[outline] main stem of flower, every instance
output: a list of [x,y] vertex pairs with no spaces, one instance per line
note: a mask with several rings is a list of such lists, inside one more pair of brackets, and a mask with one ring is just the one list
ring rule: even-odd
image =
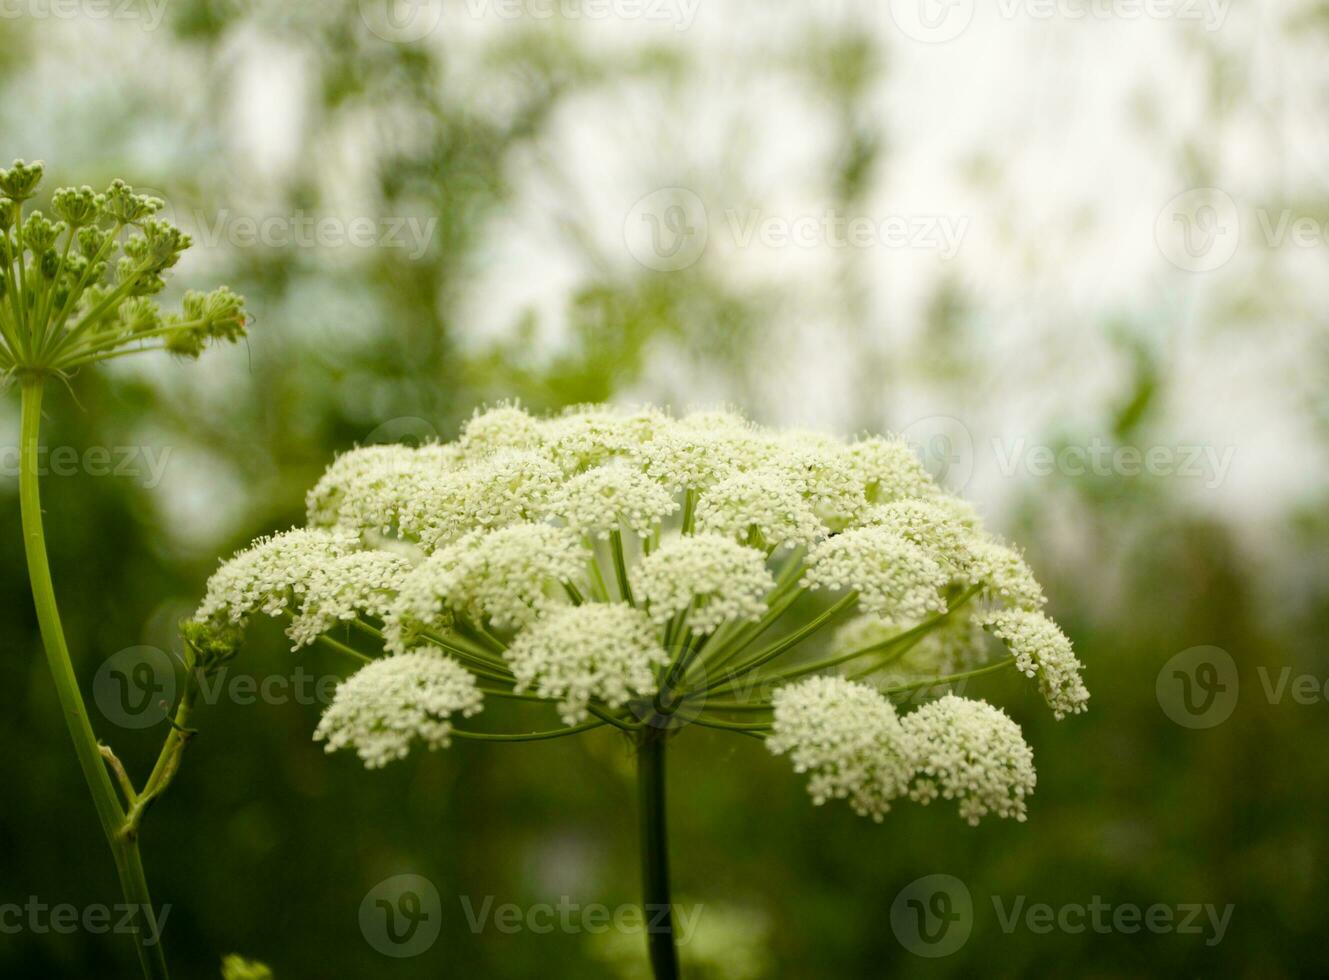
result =
[[637,749],[643,896],[643,905],[649,956],[655,980],[678,980],[679,970],[671,904],[666,823],[665,760],[666,729],[647,724],[639,734]]
[[79,690],[60,619],[46,551],[38,479],[38,465],[43,377],[29,374],[22,379],[20,470],[20,499],[23,534],[30,581],[43,644],[64,717],[103,830],[111,847],[125,900],[137,908],[141,918],[136,944],[144,976],[150,980],[166,980],[169,976],[162,947],[159,932],[137,844],[137,833],[129,824],[110,777]]

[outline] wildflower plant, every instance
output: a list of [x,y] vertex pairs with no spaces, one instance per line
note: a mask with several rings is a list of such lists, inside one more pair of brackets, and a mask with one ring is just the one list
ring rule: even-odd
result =
[[[38,473],[43,392],[53,378],[67,385],[79,370],[104,361],[158,349],[195,358],[213,341],[234,341],[245,335],[246,319],[241,298],[224,287],[210,293],[185,292],[179,311],[164,311],[157,299],[178,259],[191,243],[188,235],[157,217],[164,204],[117,179],[101,193],[85,186],[56,189],[49,198],[49,213],[29,206],[39,195],[43,164],[18,161],[0,172],[0,378],[21,388],[20,501],[26,558],[42,640],[66,723],[103,830],[111,848],[126,901],[154,916],[138,845],[143,815],[174,779],[191,732],[186,725],[201,679],[218,670],[235,652],[235,644],[222,632],[187,625],[182,632],[187,681],[155,766],[146,781],[138,787],[114,752],[96,739],[75,675],[58,609],[45,543]],[[154,921],[138,933],[138,956],[146,978],[167,977],[163,945],[150,939],[161,932]]]
[[[329,750],[352,749],[369,768],[459,740],[520,741],[557,738],[608,726],[632,738],[638,758],[645,906],[667,925],[670,905],[665,833],[665,748],[691,724],[757,739],[805,775],[815,804],[842,798],[858,813],[880,821],[898,799],[952,801],[971,825],[988,814],[1022,820],[1035,782],[1032,754],[1018,727],[1000,708],[949,693],[959,681],[1010,668],[1031,677],[1057,718],[1084,710],[1088,696],[1069,640],[1041,611],[1044,595],[1018,551],[984,530],[971,507],[936,487],[904,440],[874,437],[845,442],[811,433],[767,431],[728,411],[673,417],[657,410],[588,406],[543,419],[506,404],[474,415],[453,443],[356,448],[338,458],[308,494],[308,525],[260,540],[217,570],[194,620],[200,630],[229,636],[257,613],[284,618],[294,647],[318,641],[362,666],[338,688],[314,734]],[[482,709],[493,698],[549,703],[558,722],[539,730],[500,731],[484,727]],[[678,975],[671,926],[649,932],[649,955],[657,977]]]

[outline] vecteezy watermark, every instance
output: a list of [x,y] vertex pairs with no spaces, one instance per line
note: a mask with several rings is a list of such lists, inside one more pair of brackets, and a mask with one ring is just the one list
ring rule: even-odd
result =
[[[1156,695],[1161,708],[1172,721],[1187,728],[1204,729],[1215,727],[1228,719],[1235,709],[1241,690],[1237,661],[1226,651],[1216,646],[1196,646],[1174,655],[1161,668],[1156,679]],[[1289,703],[1304,707],[1329,702],[1329,678],[1306,672],[1296,672],[1289,664],[1278,667],[1258,665],[1256,669],[1260,691],[1268,704],[1277,706]]]
[[36,934],[73,934],[81,931],[95,935],[108,934],[145,935],[142,944],[149,947],[156,946],[159,941],[172,907],[169,903],[161,905],[160,911],[154,912],[151,906],[127,903],[113,905],[93,904],[81,907],[68,903],[49,905],[29,895],[24,903],[0,903],[0,934],[13,935],[25,932]]
[[[995,13],[1003,21],[1027,20],[1036,22],[1059,21],[1174,21],[1199,24],[1209,33],[1222,29],[1232,0],[997,0]],[[934,45],[958,38],[973,22],[976,6],[974,0],[889,0],[890,18],[900,32],[914,40]]]
[[667,931],[670,911],[677,943],[685,947],[694,936],[704,905],[696,904],[690,906],[679,903],[658,906],[630,904],[611,906],[600,903],[581,904],[564,895],[555,903],[537,903],[525,905],[510,902],[497,904],[494,896],[487,896],[477,904],[468,896],[461,896],[460,903],[469,929],[478,935],[490,928],[507,935],[528,932],[541,935],[556,932],[571,934],[583,933],[595,935],[614,932],[631,935]]
[[[1038,935],[1060,932],[1068,934],[1094,933],[1132,935],[1141,932],[1201,937],[1205,946],[1216,946],[1226,935],[1236,906],[1230,903],[1220,906],[1209,903],[1154,903],[1110,902],[1095,894],[1086,902],[1051,903],[1030,901],[1026,895],[1007,897],[993,894],[991,901],[995,920],[1001,932],[1008,936],[1022,930]],[[933,874],[914,880],[898,893],[891,907],[891,928],[903,948],[920,957],[935,958],[953,954],[963,947],[971,935],[976,917],[975,906],[965,882],[949,874]]]
[[272,248],[312,248],[405,249],[408,259],[415,261],[423,257],[433,239],[438,223],[438,216],[423,218],[412,216],[377,217],[363,216],[348,218],[330,215],[315,215],[299,210],[292,213],[259,217],[234,214],[225,208],[212,216],[198,209],[193,213],[197,230],[196,240],[209,248],[224,244],[243,249],[261,246]]
[[513,22],[521,20],[541,22],[556,19],[570,21],[640,21],[667,25],[679,33],[691,27],[701,0],[462,0],[449,4],[442,0],[359,0],[361,18],[372,33],[385,40],[397,43],[409,43],[421,41],[435,32],[446,17]]
[[[103,663],[95,676],[93,686],[94,700],[106,720],[125,728],[144,729],[164,722],[174,703],[179,684],[178,673],[184,669],[177,658],[154,646],[133,646],[118,652]],[[291,672],[258,676],[232,672],[228,665],[209,672],[199,672],[196,678],[198,701],[212,705],[223,702],[243,706],[258,704],[277,705],[293,704],[325,706],[331,702],[341,678],[333,674],[315,674],[298,665]]]
[[960,419],[945,415],[933,415],[917,419],[900,431],[899,435],[911,446],[935,481],[952,493],[959,494],[966,488],[972,476],[974,465],[974,441],[969,429]]
[[1130,445],[1115,445],[1100,437],[1093,437],[1087,444],[1054,446],[1043,444],[1030,445],[1023,437],[1010,442],[994,438],[992,445],[999,471],[1003,477],[1012,477],[1022,472],[1033,477],[1047,477],[1056,474],[1071,477],[1095,476],[1150,477],[1167,477],[1203,480],[1205,489],[1214,489],[1224,482],[1235,454],[1235,447],[1229,446],[1220,451],[1212,445],[1156,445],[1145,447]]
[[1177,653],[1162,666],[1156,678],[1156,697],[1161,708],[1172,721],[1190,729],[1204,729],[1216,726],[1230,717],[1237,703],[1240,685],[1236,661],[1224,650],[1215,646],[1195,646]]
[[973,20],[975,5],[974,0],[890,0],[889,7],[890,18],[899,30],[911,39],[927,43],[943,43],[960,36]]
[[0,0],[0,20],[32,19],[137,21],[144,31],[154,31],[161,25],[169,0]]
[[916,955],[928,958],[944,957],[958,951],[967,941],[974,925],[974,911],[971,895],[963,881],[949,874],[933,874],[915,880],[898,893],[891,907],[891,928],[903,947]]
[[[72,477],[82,474],[94,477],[111,477],[139,480],[144,488],[152,489],[160,484],[172,451],[172,447],[130,446],[94,446],[81,449],[73,446],[39,446],[37,452],[37,474],[42,477]],[[20,448],[15,446],[0,447],[0,475],[17,478],[20,471]]]
[[1235,907],[1231,902],[1220,906],[1209,903],[1154,903],[1147,905],[1132,903],[1111,903],[1096,894],[1086,903],[1067,903],[1056,905],[1041,902],[1028,903],[1026,895],[1015,896],[1008,904],[1001,896],[993,895],[992,904],[1002,932],[1009,936],[1022,928],[1038,936],[1058,932],[1069,934],[1093,933],[1130,935],[1145,932],[1157,935],[1170,934],[1201,937],[1205,946],[1217,946],[1227,933]]
[[379,882],[363,897],[358,914],[360,930],[369,945],[382,954],[396,958],[407,958],[420,955],[432,947],[438,938],[442,923],[442,907],[438,890],[430,880],[418,874],[399,874]]
[[1205,187],[1186,191],[1171,199],[1159,213],[1155,221],[1155,241],[1166,260],[1186,271],[1200,273],[1216,270],[1233,258],[1245,239],[1269,249],[1329,249],[1329,222],[1319,215],[1300,213],[1290,208],[1272,209],[1264,207],[1248,208],[1245,216],[1232,196],[1219,188]]
[[624,219],[624,240],[629,254],[645,267],[658,271],[676,271],[690,267],[701,258],[712,235],[713,216],[720,218],[714,232],[735,249],[763,248],[768,249],[909,249],[936,252],[943,260],[955,257],[968,230],[969,217],[940,214],[879,214],[845,213],[833,208],[797,213],[774,213],[762,208],[740,208],[710,209],[694,191],[676,186],[652,191],[636,201]]

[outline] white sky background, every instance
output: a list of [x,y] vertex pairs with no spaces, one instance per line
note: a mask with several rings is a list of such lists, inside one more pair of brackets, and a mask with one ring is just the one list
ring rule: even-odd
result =
[[[1043,442],[1054,428],[1091,438],[1103,429],[1106,403],[1123,395],[1123,366],[1105,337],[1108,323],[1120,317],[1154,333],[1169,356],[1167,426],[1150,434],[1162,445],[1202,445],[1234,456],[1222,485],[1181,481],[1197,506],[1262,524],[1325,483],[1325,455],[1309,428],[1307,400],[1323,380],[1328,248],[1323,218],[1304,244],[1268,241],[1259,222],[1316,215],[1329,173],[1329,61],[1324,43],[1286,25],[1301,4],[1120,0],[1115,10],[1093,0],[916,0],[817,4],[748,0],[641,0],[648,15],[542,19],[550,0],[525,0],[526,18],[512,18],[513,0],[448,0],[427,40],[448,53],[447,90],[483,115],[509,112],[514,80],[491,67],[490,49],[520,30],[556,31],[595,53],[622,57],[664,45],[689,66],[676,85],[618,75],[565,98],[532,151],[509,161],[516,199],[488,228],[480,267],[464,300],[469,343],[482,347],[534,309],[551,352],[564,335],[567,300],[596,269],[567,235],[570,222],[622,276],[651,274],[624,241],[637,202],[663,187],[680,186],[698,195],[709,237],[698,262],[740,290],[765,290],[782,298],[759,351],[762,403],[747,407],[768,421],[843,429],[869,413],[897,430],[939,414],[961,419],[975,448],[969,494],[992,510],[1030,475],[1003,476],[994,447]],[[325,205],[354,212],[368,196],[367,136],[383,119],[349,116],[316,147],[305,140],[316,63],[295,33],[271,34],[259,18],[229,37],[220,78],[191,76],[188,52],[170,49],[169,33],[120,22],[51,24],[81,55],[47,64],[9,104],[34,96],[38,111],[2,116],[11,144],[80,160],[95,150],[69,121],[99,102],[121,106],[142,94],[104,84],[125,63],[153,63],[153,99],[187,118],[208,86],[227,85],[225,125],[237,188],[276,200],[309,152],[328,162]],[[930,239],[942,225],[962,232],[951,258],[932,247],[796,245],[739,241],[736,228],[755,217],[778,223],[820,217],[834,200],[829,179],[841,136],[826,98],[793,64],[816,37],[845,28],[860,32],[880,49],[882,68],[863,106],[887,147],[863,203],[844,218],[913,220]],[[977,390],[960,393],[916,382],[907,363],[927,302],[943,278],[966,289],[985,372]],[[1179,269],[1176,237],[1156,241],[1156,226],[1179,228],[1167,205],[1177,194],[1208,183],[1229,195],[1234,211],[1217,210],[1218,243],[1197,260],[1204,271]],[[168,120],[121,152],[155,172],[182,145]],[[918,9],[964,29],[942,44],[916,41]],[[879,392],[860,389],[864,343],[891,366]],[[849,265],[865,286],[863,315],[847,314],[840,281]],[[722,379],[708,378],[692,394],[700,401],[732,398]],[[600,10],[635,10],[634,0],[601,0]],[[674,372],[661,392],[689,383]]]

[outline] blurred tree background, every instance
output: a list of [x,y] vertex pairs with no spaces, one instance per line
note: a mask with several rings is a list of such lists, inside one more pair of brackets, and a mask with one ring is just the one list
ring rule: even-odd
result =
[[[9,16],[0,21],[0,127],[5,155],[47,160],[50,186],[126,180],[157,193],[196,242],[170,288],[227,283],[246,296],[255,321],[248,344],[190,364],[140,363],[76,378],[48,403],[47,446],[136,447],[168,460],[160,480],[81,474],[45,480],[52,564],[85,692],[105,658],[139,643],[168,649],[219,556],[301,519],[304,493],[335,453],[364,442],[451,437],[477,404],[515,397],[537,411],[594,400],[737,404],[763,422],[906,432],[1027,554],[1088,668],[1091,713],[1057,724],[1022,684],[970,688],[1008,705],[1034,747],[1040,777],[1028,824],[967,827],[944,808],[899,807],[882,826],[808,803],[802,783],[754,742],[691,732],[671,761],[675,890],[681,900],[713,905],[722,966],[698,964],[698,976],[818,978],[911,975],[1316,975],[1322,954],[1329,771],[1318,752],[1329,705],[1268,698],[1260,670],[1329,677],[1326,276],[1326,8],[1310,1],[1229,11],[1221,30],[1175,20],[978,18],[948,45],[917,44],[876,3],[664,5],[672,20],[594,18],[572,3],[557,16],[506,17],[473,2],[406,5],[433,28],[392,19],[380,3],[198,0],[125,6],[117,16]],[[460,902],[619,904],[638,897],[630,753],[611,733],[518,748],[469,743],[370,773],[311,742],[318,705],[220,702],[203,708],[182,775],[148,820],[144,854],[178,977],[213,977],[225,951],[265,959],[281,978],[611,976],[614,952],[585,934],[472,932]],[[113,902],[115,878],[57,712],[24,573],[14,472],[0,484],[0,597],[8,624],[0,685],[0,902]],[[1230,930],[1217,946],[1196,935],[1002,932],[988,896],[1052,903],[1233,903]],[[1232,450],[1232,467],[1214,480],[1002,466],[1017,446],[1094,444]],[[959,220],[965,235],[954,256],[927,245],[845,247],[829,234],[807,247],[743,238],[744,221],[829,214]],[[364,940],[356,920],[364,894],[386,876],[425,875],[443,895],[443,935],[422,957],[388,960]],[[974,935],[951,957],[921,960],[896,941],[889,912],[902,885],[933,872],[957,875],[975,896]],[[1155,219],[1179,191],[1220,186],[1242,207],[1240,247],[1221,269],[1181,270],[1156,243]],[[1242,692],[1230,721],[1207,730],[1177,726],[1160,707],[1155,681],[1169,657],[1200,644],[1223,647],[1238,663]],[[130,944],[115,937],[26,932],[0,936],[0,974],[16,977],[133,976]],[[641,252],[639,204],[667,190],[666,221],[702,222],[708,237],[694,256]],[[235,667],[257,678],[342,669],[316,649],[293,661],[274,628]],[[137,773],[150,764],[161,733],[120,730],[93,709],[95,726]],[[1320,220],[1318,245],[1295,248],[1261,232],[1256,210]],[[374,222],[372,247],[298,236],[301,218]],[[17,443],[17,403],[6,404],[3,446]]]

